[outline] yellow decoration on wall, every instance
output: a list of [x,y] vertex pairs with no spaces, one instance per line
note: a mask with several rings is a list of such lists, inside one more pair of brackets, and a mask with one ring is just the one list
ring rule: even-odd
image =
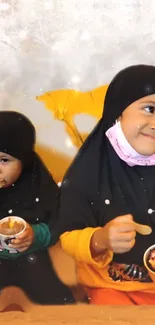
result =
[[82,92],[74,90],[60,90],[48,92],[41,96],[37,96],[37,100],[44,102],[46,108],[51,111],[54,115],[55,119],[65,122],[66,130],[74,144],[79,149],[84,141],[88,134],[85,135],[80,133],[77,128],[74,121],[74,117],[79,114],[87,114],[94,117],[98,120],[102,117],[103,104],[108,85],[104,85],[91,91],[86,92]]

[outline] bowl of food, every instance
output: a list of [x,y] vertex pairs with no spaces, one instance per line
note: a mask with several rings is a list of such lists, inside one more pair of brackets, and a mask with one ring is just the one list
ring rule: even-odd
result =
[[12,217],[6,217],[0,220],[0,235],[1,247],[10,251],[10,253],[16,253],[17,251],[18,250],[9,247],[11,240],[16,238],[22,233],[23,233],[26,227],[26,223],[25,220],[19,217],[15,216],[10,216]]
[[155,282],[155,244],[151,246],[145,251],[143,259],[145,267],[148,271],[149,275],[153,282]]

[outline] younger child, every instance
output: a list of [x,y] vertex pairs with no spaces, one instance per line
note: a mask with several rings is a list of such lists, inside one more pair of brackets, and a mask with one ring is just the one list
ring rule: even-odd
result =
[[[62,184],[59,206],[59,224],[57,228],[64,250],[76,259],[79,282],[86,287],[91,303],[102,304],[123,304],[127,305],[138,304],[155,304],[155,286],[143,264],[143,255],[147,248],[155,243],[155,109],[155,67],[147,65],[130,66],[118,73],[109,85],[104,104],[103,116],[92,133],[85,142],[67,173]],[[152,233],[144,236],[145,231],[138,228],[137,223],[152,227]]]
[[0,184],[2,188],[0,188],[0,219],[8,216],[15,216],[22,217],[26,222],[26,230],[16,239],[11,239],[10,248],[16,249],[18,253],[11,253],[7,250],[0,250],[0,290],[7,286],[15,285],[23,289],[30,299],[37,303],[44,304],[65,304],[74,302],[72,294],[68,288],[60,282],[53,268],[49,257],[47,248],[52,242],[52,229],[56,221],[56,213],[58,188],[52,177],[39,157],[34,151],[35,139],[36,138],[35,129],[31,122],[23,115],[19,113],[11,111],[0,111]]

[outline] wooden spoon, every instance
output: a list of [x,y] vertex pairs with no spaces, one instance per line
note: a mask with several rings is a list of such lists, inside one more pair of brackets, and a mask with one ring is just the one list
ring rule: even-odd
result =
[[139,224],[134,222],[135,227],[136,231],[137,232],[142,235],[148,235],[152,233],[152,228],[150,226]]

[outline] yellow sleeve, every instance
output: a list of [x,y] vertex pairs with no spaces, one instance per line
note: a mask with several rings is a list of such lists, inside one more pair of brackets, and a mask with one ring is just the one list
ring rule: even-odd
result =
[[93,259],[91,254],[90,247],[90,241],[93,234],[97,229],[100,229],[100,227],[96,228],[86,228],[82,230],[75,230],[70,232],[66,232],[60,236],[60,239],[62,247],[66,253],[74,257],[77,262],[84,262],[88,264],[92,264],[101,267],[108,265],[112,260],[113,258],[113,253],[112,251],[108,251],[103,255],[99,256],[97,259]]

